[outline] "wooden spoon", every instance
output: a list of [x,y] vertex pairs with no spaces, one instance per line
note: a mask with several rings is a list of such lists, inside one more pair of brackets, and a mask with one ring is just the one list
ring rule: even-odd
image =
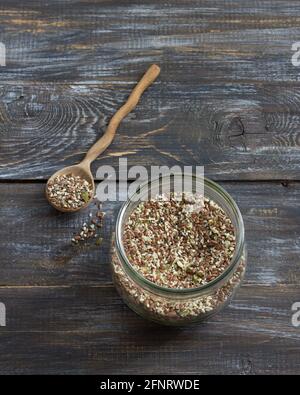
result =
[[[46,197],[50,204],[58,210],[64,212],[74,212],[82,209],[89,205],[95,194],[95,188],[94,179],[90,168],[91,164],[111,143],[115,135],[117,129],[120,123],[137,105],[143,92],[156,80],[160,72],[160,68],[154,64],[147,71],[135,87],[129,97],[127,101],[115,114],[110,121],[106,131],[104,135],[90,148],[85,157],[79,164],[63,168],[52,175],[49,179],[46,186]],[[70,174],[80,177],[88,181],[92,185],[93,193],[90,199],[85,204],[78,208],[65,208],[55,205],[50,199],[48,193],[48,186],[49,182],[54,180],[58,176]]]

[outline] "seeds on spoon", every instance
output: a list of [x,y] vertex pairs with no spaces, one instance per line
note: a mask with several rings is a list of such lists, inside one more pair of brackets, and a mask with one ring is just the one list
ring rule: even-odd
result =
[[83,206],[89,201],[93,194],[93,187],[88,181],[84,179],[79,176],[75,176],[71,174],[58,176],[53,180],[48,183],[47,190],[48,197],[51,203],[55,206],[67,209],[77,209]]

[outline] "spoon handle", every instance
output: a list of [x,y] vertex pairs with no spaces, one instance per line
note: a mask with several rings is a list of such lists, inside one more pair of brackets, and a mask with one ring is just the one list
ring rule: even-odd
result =
[[157,65],[153,64],[147,71],[142,78],[134,88],[125,104],[116,112],[110,121],[105,133],[89,150],[86,155],[83,161],[87,164],[89,164],[95,160],[111,143],[115,135],[117,129],[122,120],[135,108],[139,101],[141,96],[146,89],[154,82],[160,73],[160,69]]

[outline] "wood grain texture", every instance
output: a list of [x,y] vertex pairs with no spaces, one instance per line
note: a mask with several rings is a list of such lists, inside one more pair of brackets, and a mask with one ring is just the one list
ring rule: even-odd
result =
[[[291,305],[300,299],[299,243],[300,225],[299,143],[300,99],[299,67],[292,66],[292,44],[300,38],[300,2],[293,0],[228,0],[121,0],[26,0],[2,0],[0,6],[0,41],[6,45],[6,66],[0,68],[0,299],[7,306],[7,327],[0,327],[0,373],[117,373],[300,374],[300,331],[291,324]],[[138,107],[122,124],[113,144],[93,166],[94,174],[100,164],[117,166],[119,158],[128,158],[128,165],[205,165],[206,176],[222,182],[240,206],[245,222],[248,251],[248,269],[244,283],[229,307],[206,323],[181,329],[163,328],[145,321],[129,310],[118,296],[111,281],[109,247],[119,203],[104,204],[106,215],[102,232],[103,246],[73,247],[69,240],[86,219],[90,210],[74,215],[62,215],[47,205],[43,192],[46,179],[57,169],[80,161],[88,149],[103,133],[110,118],[125,100],[138,79],[151,63],[158,63],[162,69],[160,78],[143,97]]]
[[225,2],[220,0],[132,1],[116,1],[106,0],[47,2],[29,0],[24,4],[14,0],[0,4],[0,40],[7,46],[7,66],[0,68],[2,86],[0,90],[0,179],[45,179],[60,167],[77,162],[104,131],[110,117],[124,101],[134,84],[151,63],[156,62],[163,68],[160,79],[145,96],[134,113],[122,124],[114,145],[94,164],[94,171],[101,164],[116,165],[119,157],[128,157],[130,164],[154,165],[205,165],[207,175],[221,180],[244,179],[299,179],[299,68],[293,66],[291,46],[300,36],[300,7],[297,1],[264,0],[259,2],[234,0]]
[[[71,245],[72,232],[77,232],[88,218],[89,211],[96,211],[96,205],[76,214],[65,214],[59,213],[49,206],[44,196],[44,184],[0,183],[0,286],[88,285],[110,284],[109,259],[110,240],[114,229],[115,219],[121,204],[117,202],[104,203],[103,208],[106,214],[102,231],[103,243],[100,249],[93,243],[88,247],[79,247]],[[235,183],[226,182],[222,184],[232,195],[239,205],[244,217],[249,254],[249,265],[250,269],[247,279],[251,284],[267,284],[276,286],[288,284],[298,284],[300,280],[299,263],[300,203],[300,182],[291,183],[286,187],[279,182],[269,183],[255,183],[251,182]]]
[[110,238],[119,204],[111,203],[103,205],[106,213],[103,232],[104,242],[101,248],[93,246],[80,251],[70,245],[70,233],[84,221],[89,211],[74,216],[58,214],[47,205],[43,195],[44,184],[20,183],[0,183],[0,218],[6,220],[0,226],[0,262],[0,300],[7,305],[7,328],[0,328],[0,371],[7,373],[125,373],[224,373],[250,374],[259,373],[300,373],[299,345],[300,335],[299,329],[291,325],[291,306],[299,297],[299,252],[300,184],[296,182],[285,184],[278,182],[227,182],[222,184],[237,201],[244,216],[249,254],[247,275],[244,284],[229,307],[205,324],[192,326],[181,330],[167,329],[144,321],[126,307],[117,294],[112,284],[109,269],[109,250]]
[[298,79],[298,70],[291,65],[291,44],[299,39],[300,6],[298,1],[272,0],[263,0],[259,2],[248,0],[174,0],[170,1],[150,0],[137,1],[133,0],[93,0],[85,1],[69,0],[59,1],[27,0],[25,5],[17,0],[3,0],[0,9],[0,40],[6,44],[8,53],[7,60],[8,67],[1,69],[2,80],[10,82],[25,81],[92,83],[136,81],[136,74],[147,68],[149,62],[156,62],[164,65],[167,85],[171,83],[179,87],[182,83],[231,82],[286,81],[295,83]]
[[120,299],[113,288],[92,287],[0,289],[0,299],[5,301],[7,306],[7,328],[0,328],[0,373],[39,374],[85,374],[131,374],[135,373],[154,374],[170,373],[175,374],[212,374],[279,374],[286,373],[300,374],[300,330],[291,326],[291,305],[299,289],[299,285],[291,287],[283,286],[275,290],[267,286],[246,285],[241,288],[232,304],[228,308],[205,324],[192,326],[181,329],[166,328],[147,322],[128,309]]
[[[101,165],[112,165],[117,169],[119,158],[128,158],[128,166],[143,165],[150,171],[151,165],[204,165],[206,175],[219,180],[238,180],[299,179],[300,156],[299,151],[300,88],[285,88],[268,85],[261,87],[241,85],[204,85],[200,86],[186,85],[181,93],[159,80],[145,94],[138,106],[122,123],[112,144],[93,165],[93,173]],[[125,101],[133,84],[125,87],[120,84],[114,87],[108,86],[73,85],[3,86],[0,90],[0,179],[46,179],[58,169],[79,162],[94,142],[103,134],[111,116]]]

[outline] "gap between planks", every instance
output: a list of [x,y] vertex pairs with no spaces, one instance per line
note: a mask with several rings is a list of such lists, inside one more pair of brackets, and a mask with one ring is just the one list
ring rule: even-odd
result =
[[[240,180],[234,179],[221,179],[217,178],[215,182],[220,183],[231,183],[235,184],[242,183],[273,183],[277,184],[279,183],[283,184],[298,183],[300,182],[300,176],[299,179],[238,179]],[[48,179],[1,179],[0,177],[0,184],[36,184],[46,184],[46,183]],[[95,182],[100,182],[105,180],[103,179],[96,179],[95,177]],[[128,179],[127,181],[130,183],[136,181],[135,179]],[[214,178],[210,177],[208,178],[214,181]],[[118,178],[116,181],[118,184],[120,181]]]
[[[0,285],[0,290],[13,289],[61,289],[90,288],[100,289],[105,288],[110,289],[108,288],[114,289],[115,287],[112,281],[111,283],[87,284],[57,285]],[[242,284],[243,287],[250,287],[248,288],[257,287],[273,287],[274,289],[274,284],[267,284],[263,282],[262,283],[256,282],[255,283],[251,282],[247,282],[244,280]],[[277,284],[277,286],[281,288],[285,288],[294,287],[296,284]]]

